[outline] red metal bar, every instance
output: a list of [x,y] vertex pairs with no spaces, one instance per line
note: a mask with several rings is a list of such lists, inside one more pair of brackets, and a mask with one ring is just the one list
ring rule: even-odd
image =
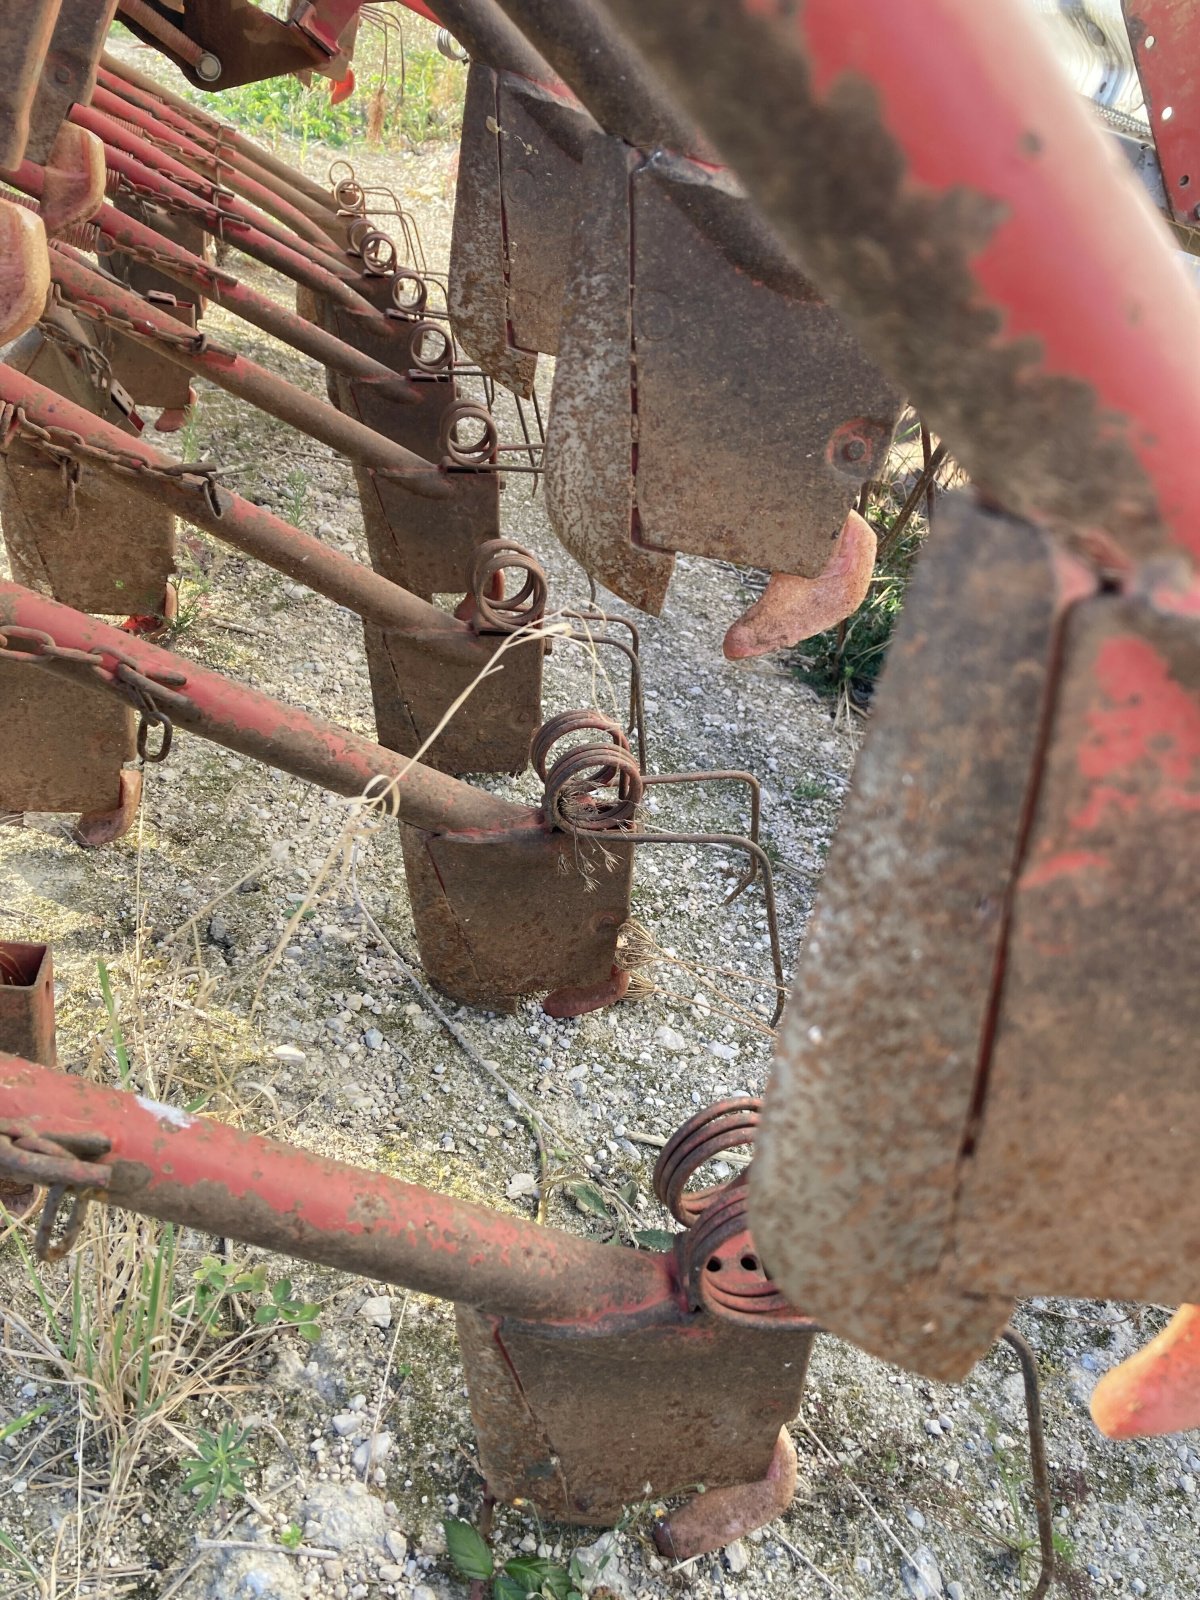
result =
[[[181,212],[217,238],[234,245],[267,266],[340,305],[374,319],[385,328],[387,319],[345,280],[306,255],[196,196],[113,146],[107,144],[105,154],[107,165],[135,189],[146,193],[152,200]],[[24,166],[17,170],[22,188],[26,187]]]
[[[428,386],[414,383],[399,370],[388,366],[210,264],[141,221],[105,204],[91,221],[116,248],[144,258],[152,253],[150,264],[185,288],[208,298],[328,368],[356,381],[379,388],[388,399],[406,403],[429,403]],[[373,306],[365,313],[349,310],[347,316],[369,315],[373,333],[391,337],[397,346],[396,368],[406,367],[410,358],[408,327],[382,318]],[[10,181],[34,199],[40,199],[44,189],[44,169],[25,162],[11,176]]]
[[678,1295],[672,1256],[610,1247],[332,1160],[137,1096],[59,1073],[13,1056],[0,1054],[0,1124],[16,1123],[42,1136],[100,1135],[112,1146],[100,1159],[111,1175],[96,1198],[154,1217],[441,1297],[497,1315],[550,1324],[594,1317],[597,1328],[620,1319],[673,1319]]
[[[186,165],[94,107],[75,104],[70,113],[70,120],[100,138],[107,148],[122,151],[153,170],[161,183],[169,180],[187,198],[199,197],[214,207],[218,204],[218,189]],[[308,259],[312,264],[347,281],[360,276],[329,238],[303,219],[305,230],[298,235],[293,228],[276,220],[230,191],[224,191],[219,198],[221,211]],[[310,231],[319,234],[317,243],[306,236]]]
[[1200,345],[1200,302],[1174,257],[1167,235],[1133,178],[1119,175],[1100,129],[1066,85],[1027,7],[1014,0],[869,0],[848,10],[842,0],[734,0],[717,8],[703,0],[603,0],[737,171],[875,356],[989,493],[1020,514],[1044,516],[1079,533],[1101,565],[1119,574],[1147,555],[1200,553],[1198,457],[1200,398],[1192,357]]
[[234,128],[220,121],[126,63],[104,52],[101,58],[101,72],[109,86],[123,93],[136,92],[141,98],[139,104],[149,101],[154,112],[173,127],[194,137],[198,132],[224,147],[230,146],[262,168],[274,178],[298,190],[318,205],[336,212],[336,207],[329,192],[264,148],[254,144]]
[[277,190],[263,185],[231,162],[224,162],[219,178],[213,173],[214,155],[185,135],[155,122],[151,115],[97,83],[89,104],[108,119],[124,119],[138,126],[150,146],[167,154],[173,165],[167,170],[178,178],[173,163],[214,183],[222,182],[247,202],[291,230],[343,266],[342,254],[327,232]]
[[115,316],[123,330],[164,356],[300,430],[317,438],[353,462],[388,474],[405,486],[430,498],[454,498],[455,480],[431,462],[369,428],[355,418],[231,350],[205,345],[200,338],[186,345],[178,342],[180,326],[177,320],[136,293],[99,275],[67,246],[56,245],[50,251],[51,275],[76,311],[103,321]]
[[[377,745],[326,720],[296,709],[16,584],[0,584],[0,632],[13,626],[43,631],[61,646],[99,654],[102,666],[121,658],[131,660],[148,679],[184,675],[185,683],[158,696],[175,726],[189,728],[214,742],[340,794],[356,797],[383,778],[396,778],[396,810],[402,820],[435,834],[543,833],[539,812],[508,802]],[[28,670],[47,670],[80,683],[80,668],[42,659]],[[120,688],[92,673],[86,679],[87,687],[123,696]]]
[[120,109],[110,109],[112,115],[129,116],[129,107],[135,107],[149,118],[152,129],[161,137],[166,129],[201,152],[206,163],[213,170],[233,168],[283,197],[338,243],[339,235],[330,230],[345,226],[329,196],[314,197],[296,181],[290,181],[270,170],[262,160],[247,155],[226,137],[213,137],[196,122],[186,119],[161,100],[145,92],[117,74],[101,66],[97,75],[98,85],[106,89]]
[[[199,475],[189,480],[175,471],[180,464],[138,436],[133,436],[6,365],[0,363],[0,403],[18,407],[30,421],[45,429],[60,430],[114,454],[115,461],[93,456],[92,463],[227,544],[289,576],[384,629],[417,632],[431,640],[441,635],[450,643],[474,635],[467,625],[373,571],[224,487],[215,485],[210,494]],[[134,461],[143,464],[131,479],[128,465]]]

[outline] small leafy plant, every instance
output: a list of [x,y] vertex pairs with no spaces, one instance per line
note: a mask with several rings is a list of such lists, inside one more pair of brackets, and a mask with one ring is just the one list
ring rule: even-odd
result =
[[471,1524],[459,1519],[446,1519],[443,1524],[451,1561],[462,1576],[476,1582],[491,1582],[493,1600],[583,1600],[579,1571],[573,1557],[569,1565],[540,1556],[523,1556],[511,1558],[498,1571],[488,1543]]
[[255,1325],[264,1326],[280,1323],[292,1326],[299,1335],[310,1343],[316,1343],[320,1338],[320,1330],[316,1320],[318,1309],[317,1305],[293,1299],[291,1279],[282,1279],[271,1288],[268,1300],[257,1308],[254,1315]]
[[294,1299],[291,1279],[283,1279],[268,1289],[266,1265],[261,1263],[251,1268],[238,1261],[224,1261],[214,1255],[206,1255],[193,1275],[193,1288],[179,1308],[191,1312],[210,1335],[216,1331],[224,1308],[231,1298],[240,1295],[253,1299],[266,1295],[266,1300],[255,1309],[253,1320],[258,1327],[281,1324],[293,1327],[310,1344],[319,1341],[318,1305]]
[[255,1463],[245,1447],[247,1432],[225,1423],[215,1434],[203,1429],[198,1436],[195,1456],[185,1458],[183,1465],[185,1472],[183,1487],[186,1492],[198,1492],[198,1509],[202,1512],[208,1511],[222,1499],[238,1498],[246,1493],[245,1476],[253,1470]]

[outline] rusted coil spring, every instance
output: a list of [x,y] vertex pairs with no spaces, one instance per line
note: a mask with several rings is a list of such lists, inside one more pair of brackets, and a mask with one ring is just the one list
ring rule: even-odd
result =
[[369,227],[360,232],[356,223],[350,230],[350,245],[360,253],[365,274],[372,276],[386,276],[397,271],[398,253],[394,243],[385,233]]
[[410,271],[397,271],[394,276],[391,287],[391,297],[394,308],[406,315],[421,318],[424,314],[428,299],[428,285],[425,279],[418,273]]
[[332,185],[332,197],[341,215],[362,216],[365,211],[365,192],[353,175],[334,181],[333,172],[339,165],[349,165],[343,162],[335,162],[329,172],[329,180]]
[[[498,432],[495,421],[487,408],[474,402],[462,401],[447,408],[442,417],[439,432],[439,445],[443,455],[458,465],[466,467],[484,467],[494,462],[498,442]],[[461,424],[475,424],[479,430],[478,439],[460,439],[457,431]]]
[[758,1097],[721,1101],[696,1114],[679,1128],[658,1156],[653,1181],[656,1197],[687,1230],[682,1246],[685,1283],[690,1307],[737,1320],[786,1315],[807,1321],[794,1312],[766,1274],[748,1232],[745,1173],[697,1191],[686,1191],[688,1180],[722,1152],[753,1144],[762,1111]]
[[[642,775],[623,728],[596,710],[567,712],[551,718],[541,727],[531,743],[530,762],[544,786],[543,809],[548,824],[562,831],[592,833],[625,828],[633,821],[643,794]],[[600,733],[609,743],[593,741],[570,746],[550,764],[548,757],[553,745],[575,733]],[[616,789],[612,796],[603,796],[596,791]]]
[[[477,632],[509,634],[537,622],[544,616],[548,593],[545,571],[533,555],[514,542],[502,538],[483,542],[476,550],[471,577],[471,589],[476,611],[475,626]],[[524,575],[522,585],[515,593],[506,596],[501,585],[499,594],[493,593],[493,580],[507,570],[516,570]]]
[[423,373],[439,373],[452,367],[454,353],[453,342],[448,330],[432,320],[421,320],[412,325],[409,337],[409,355],[413,367]]

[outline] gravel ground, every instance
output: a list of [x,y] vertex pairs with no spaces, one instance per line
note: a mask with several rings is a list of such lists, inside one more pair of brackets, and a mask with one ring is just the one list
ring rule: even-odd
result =
[[[270,1326],[151,1354],[164,1375],[158,1410],[138,1402],[136,1380],[88,1364],[73,1334],[93,1300],[112,1323],[145,1285],[105,1270],[106,1251],[152,1263],[160,1229],[93,1215],[74,1261],[42,1270],[40,1294],[25,1261],[28,1227],[0,1240],[0,1300],[7,1354],[0,1376],[0,1568],[14,1594],[213,1597],[451,1597],[467,1591],[446,1557],[441,1518],[478,1515],[481,1487],[449,1306],[339,1275],[269,1260],[268,1282],[289,1271],[293,1300],[317,1304],[318,1343]],[[531,1217],[537,1151],[505,1095],[446,1031],[429,996],[370,932],[368,911],[403,958],[415,948],[397,836],[383,827],[358,845],[354,878],[338,869],[288,940],[288,921],[351,820],[344,802],[183,735],[164,766],[148,768],[140,826],[117,846],[85,854],[52,817],[0,832],[0,897],[6,934],[54,943],[62,1065],[288,1138],[296,1143]],[[917,1380],[831,1340],[820,1340],[797,1438],[802,1484],[781,1522],[716,1555],[670,1571],[653,1551],[645,1506],[615,1535],[538,1525],[527,1508],[496,1513],[496,1552],[581,1553],[593,1587],[623,1596],[974,1597],[1018,1595],[1037,1577],[1020,1380],[1001,1351],[955,1390]],[[716,1097],[762,1089],[771,1054],[767,1030],[725,1016],[706,979],[769,1015],[771,965],[759,892],[722,907],[732,867],[715,853],[685,846],[637,860],[634,913],[676,963],[655,968],[660,993],[571,1022],[552,1022],[531,1002],[509,1018],[457,1012],[462,1037],[557,1129],[576,1175],[629,1195],[640,1226],[664,1225],[648,1190],[655,1139]],[[853,764],[857,736],[778,659],[731,665],[720,656],[721,634],[750,596],[749,579],[719,565],[682,559],[663,618],[641,619],[652,768],[749,767],[764,783],[764,832],[776,869],[785,963],[792,968]],[[1105,1443],[1090,1426],[1086,1400],[1097,1375],[1148,1337],[1162,1318],[1116,1306],[1036,1301],[1017,1317],[1041,1360],[1064,1592],[1076,1597],[1114,1593],[1184,1600],[1198,1592],[1198,1439]],[[369,734],[373,729],[360,627],[351,615],[187,530],[182,542],[178,651]],[[331,453],[205,387],[188,453],[224,463],[234,485],[365,560],[352,476]],[[431,258],[446,258],[455,153],[438,145],[406,156],[356,156],[361,175],[393,185],[416,213]],[[586,600],[586,581],[550,536],[540,500],[519,477],[502,496],[504,526],[547,564],[553,607]],[[246,1432],[242,1488],[206,1512],[186,1492],[183,1462],[226,1422]],[[699,830],[744,828],[744,802],[724,786],[658,799],[655,823]],[[597,685],[584,655],[561,649],[549,664],[545,712],[594,703]],[[319,393],[319,373],[217,313],[219,335]],[[602,1237],[607,1226],[556,1185],[547,1198],[553,1224]],[[181,1297],[214,1241],[179,1235],[174,1279]],[[130,1060],[126,1073],[101,999],[97,958],[107,963]],[[487,781],[498,793],[532,796],[529,778]],[[319,177],[332,154],[310,148],[301,159]],[[265,273],[247,267],[249,280],[280,293]]]

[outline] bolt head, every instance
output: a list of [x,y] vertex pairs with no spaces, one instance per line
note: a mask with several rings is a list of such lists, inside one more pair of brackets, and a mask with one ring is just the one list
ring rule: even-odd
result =
[[868,451],[864,440],[853,438],[845,443],[842,448],[843,459],[850,462],[856,462],[862,460]]
[[60,85],[66,85],[70,83],[73,75],[69,67],[64,64],[60,64],[54,70],[54,81]]

